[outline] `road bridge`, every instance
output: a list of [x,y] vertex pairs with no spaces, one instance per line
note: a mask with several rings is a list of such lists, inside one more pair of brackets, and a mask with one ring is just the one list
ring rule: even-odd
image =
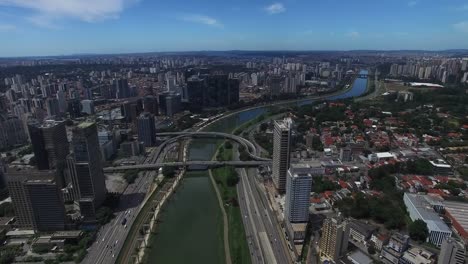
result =
[[157,169],[166,166],[174,167],[187,166],[198,165],[212,167],[230,166],[239,167],[252,167],[266,165],[271,165],[271,161],[188,161],[184,162],[169,162],[146,164],[130,165],[122,166],[108,167],[104,168],[104,172],[112,172],[130,170],[135,169],[146,170]]
[[261,157],[256,155],[257,151],[255,145],[248,140],[240,136],[235,135],[226,133],[216,132],[206,132],[201,131],[197,132],[176,132],[158,133],[157,136],[173,136],[173,138],[164,142],[163,144],[167,144],[179,140],[183,138],[190,137],[195,138],[193,137],[210,138],[218,138],[229,139],[235,141],[245,147],[248,154],[252,159],[259,161],[271,161],[270,159]]

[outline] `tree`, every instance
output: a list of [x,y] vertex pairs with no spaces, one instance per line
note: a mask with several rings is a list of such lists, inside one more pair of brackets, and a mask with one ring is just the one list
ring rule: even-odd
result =
[[427,237],[428,237],[429,233],[426,223],[422,220],[418,219],[410,224],[409,229],[409,234],[411,238],[412,239],[417,241],[422,242],[426,241]]
[[170,166],[164,166],[162,172],[165,177],[172,178],[175,176],[175,168]]
[[260,126],[260,131],[264,132],[265,131],[268,129],[268,124],[266,123],[262,123]]
[[239,181],[239,177],[236,171],[232,168],[228,168],[227,173],[228,173],[226,181],[227,185],[231,187],[236,185]]
[[101,225],[103,225],[109,222],[114,216],[113,212],[112,211],[109,207],[100,207],[96,213],[96,218]]
[[369,251],[367,252],[371,255],[373,255],[377,252],[376,251],[373,245],[370,245],[367,250]]
[[227,149],[232,149],[233,146],[231,142],[230,141],[226,141],[224,145],[224,148]]

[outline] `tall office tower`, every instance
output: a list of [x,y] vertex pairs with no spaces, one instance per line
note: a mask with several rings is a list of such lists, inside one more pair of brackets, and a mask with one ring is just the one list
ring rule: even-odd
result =
[[289,167],[290,161],[291,130],[293,121],[289,118],[285,118],[284,120],[275,120],[274,123],[273,153],[273,158],[272,175],[275,186],[279,193],[284,193],[286,185],[286,177],[287,171]]
[[279,75],[274,75],[270,77],[270,88],[271,96],[276,96],[280,94],[281,93],[282,77]]
[[312,175],[299,169],[304,166],[300,164],[292,164],[288,171],[286,186],[285,218],[291,223],[304,223],[308,222],[309,217],[310,195],[312,183]]
[[63,114],[64,113],[67,111],[67,103],[65,95],[65,92],[61,90],[59,90],[56,95],[56,97],[58,101],[59,108],[59,112]]
[[70,99],[68,102],[68,108],[67,110],[71,118],[77,118],[81,116],[81,104],[79,100],[80,99]]
[[148,95],[143,98],[143,110],[146,112],[148,112],[155,115],[158,115],[158,105],[157,100],[154,96]]
[[[207,76],[206,81],[206,87],[203,106],[206,107],[220,107],[228,105],[229,91],[229,80],[227,74],[216,74]],[[235,94],[235,82],[234,80],[232,86]]]
[[441,248],[440,254],[438,258],[438,264],[464,264],[465,262],[465,258],[466,254],[465,247],[462,243],[458,241],[453,238],[444,238],[442,243]]
[[69,144],[66,131],[65,122],[61,121],[47,120],[42,123],[34,122],[28,124],[28,128],[31,142],[36,159],[38,169],[41,170],[57,169],[56,178],[56,182],[59,187],[64,187],[66,184],[65,177],[66,157],[69,153]]
[[128,85],[128,80],[126,79],[114,79],[113,81],[113,85],[115,88],[116,94],[116,98],[119,99],[130,97],[130,91]]
[[60,111],[59,107],[59,103],[57,99],[55,98],[47,98],[46,101],[46,105],[47,115],[50,117],[54,116],[59,115]]
[[2,113],[0,113],[0,131],[3,133],[0,133],[0,148],[7,148],[12,147],[16,145],[21,145],[27,143],[28,139],[27,134],[24,127],[22,121],[18,117],[14,116],[5,115]]
[[200,111],[203,109],[205,98],[205,80],[200,78],[196,76],[192,76],[185,82],[187,83],[186,92],[183,97],[188,101],[189,109],[191,111]]
[[167,91],[170,92],[174,92],[176,87],[176,79],[175,77],[171,75],[172,76],[167,76],[166,81]]
[[155,124],[154,117],[151,113],[145,112],[139,116],[138,121],[138,140],[144,143],[142,144],[146,147],[150,147],[155,146],[156,142],[156,137]]
[[165,112],[167,116],[172,116],[177,113],[181,111],[181,95],[178,93],[172,93],[168,95],[167,95],[165,99],[165,108],[166,106]]
[[81,101],[82,107],[82,112],[85,113],[89,115],[94,115],[95,111],[94,105],[94,101],[92,100],[83,100]]
[[106,192],[105,180],[101,162],[101,155],[98,138],[97,127],[96,123],[90,122],[83,122],[73,129],[73,138],[72,142],[74,154],[73,155],[74,159],[68,157],[68,167],[73,186],[77,190],[79,203],[82,216],[87,220],[93,220],[95,217],[96,209],[101,205],[105,198]]
[[17,226],[24,228],[31,228],[38,231],[56,231],[65,229],[65,210],[63,202],[63,198],[60,190],[55,181],[55,171],[38,171],[30,169],[16,170],[18,169],[9,169],[7,172],[7,183],[17,219],[16,222]]
[[[69,144],[66,131],[65,122],[61,121],[47,120],[42,123],[32,122],[28,124],[29,133],[31,142],[36,159],[38,170],[47,170],[57,168],[59,171],[58,175],[61,175],[65,166],[65,159],[69,152]],[[62,177],[58,178],[56,183],[62,184]]]
[[337,263],[338,259],[346,253],[348,244],[349,234],[349,227],[348,223],[339,217],[335,218],[325,218],[322,228],[322,233],[319,246],[320,250],[320,256],[330,260]]
[[228,81],[228,92],[227,105],[235,104],[239,102],[239,92],[240,80],[236,78],[230,78]]

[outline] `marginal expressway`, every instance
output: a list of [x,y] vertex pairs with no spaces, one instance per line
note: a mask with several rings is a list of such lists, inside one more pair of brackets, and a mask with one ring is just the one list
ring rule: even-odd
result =
[[[110,264],[115,262],[130,228],[139,212],[142,207],[142,203],[154,178],[156,171],[149,171],[138,177],[136,181],[128,186],[120,197],[120,201],[118,209],[115,212],[115,218],[113,219],[107,224],[100,228],[96,240],[88,250],[88,253],[82,263],[92,264],[101,263]],[[164,155],[154,155],[160,151],[153,151],[146,159],[144,163],[147,164],[158,162],[158,159],[164,157]]]

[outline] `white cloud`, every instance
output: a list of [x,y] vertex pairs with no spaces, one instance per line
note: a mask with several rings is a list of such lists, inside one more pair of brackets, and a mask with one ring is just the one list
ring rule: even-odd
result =
[[360,33],[356,31],[351,31],[345,34],[347,35],[345,36],[355,39],[359,37],[360,37]]
[[216,19],[208,16],[202,15],[187,15],[180,17],[181,20],[191,22],[208,25],[210,26],[217,27],[223,27],[223,24]]
[[0,24],[0,32],[9,32],[14,31],[16,30],[16,26],[15,25],[7,24]]
[[25,9],[34,12],[28,19],[30,21],[40,26],[52,26],[58,20],[71,18],[91,23],[108,19],[114,19],[118,18],[125,8],[134,3],[138,2],[140,0],[0,0],[0,6],[7,6]]
[[281,13],[286,11],[286,9],[282,3],[275,3],[266,7],[265,6],[265,11],[270,14],[276,14]]
[[454,24],[453,25],[454,28],[459,31],[466,33],[468,33],[468,21],[461,21],[461,22]]
[[416,0],[412,0],[414,1],[409,1],[408,4],[408,6],[412,7],[418,4],[418,1]]

